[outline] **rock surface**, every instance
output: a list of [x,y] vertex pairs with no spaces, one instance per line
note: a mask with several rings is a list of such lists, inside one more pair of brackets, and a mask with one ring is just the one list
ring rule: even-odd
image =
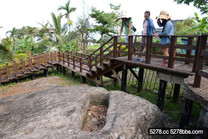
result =
[[[152,138],[157,136],[148,136],[148,128],[159,127],[163,127],[163,118],[159,109],[148,101],[139,97],[119,91],[113,91],[109,92],[103,88],[97,87],[92,87],[85,85],[66,87],[54,84],[46,85],[48,86],[44,90],[40,90],[9,97],[0,98],[0,139],[15,138],[21,139],[36,138],[41,138],[74,139],[78,138],[83,139],[102,139],[100,138],[125,139],[136,138],[140,139]],[[108,107],[105,126],[101,130],[93,132],[89,132],[81,130],[88,106],[92,103],[106,101],[108,102]]]

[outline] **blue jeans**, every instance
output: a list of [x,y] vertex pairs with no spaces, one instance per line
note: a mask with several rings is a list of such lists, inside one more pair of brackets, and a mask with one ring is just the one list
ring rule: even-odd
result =
[[[125,43],[128,43],[128,36],[126,36]],[[135,36],[133,36],[133,44],[135,40]]]

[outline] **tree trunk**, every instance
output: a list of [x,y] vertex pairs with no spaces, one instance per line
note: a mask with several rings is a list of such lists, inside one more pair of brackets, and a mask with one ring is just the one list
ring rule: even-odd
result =
[[102,47],[103,35],[103,34],[101,34],[100,44]]

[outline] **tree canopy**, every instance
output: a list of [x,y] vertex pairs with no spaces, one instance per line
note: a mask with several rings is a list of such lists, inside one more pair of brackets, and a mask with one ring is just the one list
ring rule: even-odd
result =
[[206,0],[173,0],[175,1],[179,4],[183,4],[182,3],[189,5],[190,3],[194,3],[192,4],[197,8],[199,8],[202,14],[208,14],[208,1]]

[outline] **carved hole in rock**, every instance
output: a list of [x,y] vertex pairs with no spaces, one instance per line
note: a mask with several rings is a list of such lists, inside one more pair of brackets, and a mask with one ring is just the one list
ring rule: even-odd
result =
[[85,116],[83,122],[81,130],[86,131],[92,132],[100,130],[104,127],[106,121],[106,117],[108,106],[108,101],[107,99],[105,100],[97,100],[91,101],[89,105]]

